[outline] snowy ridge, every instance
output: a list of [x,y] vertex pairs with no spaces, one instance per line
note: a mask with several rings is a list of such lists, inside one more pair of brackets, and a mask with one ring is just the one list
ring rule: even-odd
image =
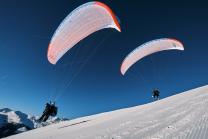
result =
[[19,111],[14,111],[8,108],[4,108],[0,109],[0,121],[4,121],[2,122],[0,122],[0,127],[5,123],[12,123],[25,124],[23,125],[27,126],[32,129],[33,127],[34,129],[34,124],[31,120],[30,118],[31,118],[30,116],[26,114]]
[[192,90],[148,104],[114,111],[76,119],[75,120],[67,121],[45,127],[40,128],[20,134],[13,136],[9,137],[9,139],[48,139],[46,138],[55,139],[207,139],[208,135],[208,86],[203,87]]
[[15,134],[21,133],[32,129],[34,128],[34,124],[33,122],[30,118],[30,116],[26,114],[19,111],[12,111],[11,109],[7,108],[3,108],[1,109],[0,110],[0,138],[8,136]]
[[37,119],[39,118],[34,116],[28,115],[19,111],[14,111],[8,108],[3,108],[1,109],[0,110],[0,138],[5,137],[16,134],[31,130],[32,129],[33,129],[49,125],[56,123],[58,123],[61,121],[65,120],[66,119],[61,119],[56,117],[52,118],[47,121],[43,123],[39,123]]

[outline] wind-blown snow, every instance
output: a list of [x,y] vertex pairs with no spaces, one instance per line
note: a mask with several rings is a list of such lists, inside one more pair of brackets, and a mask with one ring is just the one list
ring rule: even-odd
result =
[[208,85],[203,87],[199,88],[189,91],[164,99],[148,104],[130,108],[100,114],[76,119],[74,120],[62,122],[61,123],[40,128],[13,136],[12,136],[7,139],[173,139],[207,139],[208,137]]

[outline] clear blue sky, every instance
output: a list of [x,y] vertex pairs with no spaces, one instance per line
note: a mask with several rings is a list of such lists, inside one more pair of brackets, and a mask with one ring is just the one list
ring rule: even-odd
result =
[[[162,98],[187,90],[208,84],[208,80],[207,76],[208,72],[208,43],[207,38],[208,26],[208,3],[199,0],[195,2],[178,0],[170,1],[159,1],[155,2],[146,0],[137,1],[133,0],[101,0],[106,4],[112,8],[121,21],[122,33],[109,29],[98,32],[85,39],[70,52],[65,55],[56,66],[51,65],[47,60],[47,48],[51,37],[58,26],[65,17],[74,9],[87,1],[76,0],[29,0],[0,0],[0,66],[1,64],[0,73],[0,107],[7,107],[16,109],[28,113],[36,115],[40,115],[46,102],[52,100],[58,96],[57,103],[59,107],[59,116],[64,117],[73,118],[142,104],[151,102],[151,88],[158,88],[161,92]],[[130,69],[124,78],[120,73],[120,65],[124,57],[135,48],[145,42],[164,37],[175,38],[183,42],[185,48],[185,52],[171,51],[158,53],[145,58]],[[71,80],[73,75],[78,71],[83,64],[81,63],[95,50],[97,51],[92,56],[67,89],[65,83]]]

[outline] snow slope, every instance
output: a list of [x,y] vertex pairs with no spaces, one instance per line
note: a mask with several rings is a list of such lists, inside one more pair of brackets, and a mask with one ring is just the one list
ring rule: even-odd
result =
[[148,104],[130,108],[95,115],[76,119],[74,120],[62,122],[61,123],[40,128],[13,136],[11,136],[7,139],[207,139],[208,137],[208,85],[203,87],[192,90]]

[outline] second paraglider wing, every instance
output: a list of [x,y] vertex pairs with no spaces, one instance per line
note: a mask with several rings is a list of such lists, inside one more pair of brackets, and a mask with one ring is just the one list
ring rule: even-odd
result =
[[121,70],[122,75],[124,75],[130,67],[136,63],[138,61],[146,56],[147,56],[154,53],[165,50],[184,50],[183,44],[180,42],[174,39],[162,38],[164,39],[159,39],[148,42],[140,46],[135,49],[128,55],[126,57],[123,61],[121,65],[120,72]]

